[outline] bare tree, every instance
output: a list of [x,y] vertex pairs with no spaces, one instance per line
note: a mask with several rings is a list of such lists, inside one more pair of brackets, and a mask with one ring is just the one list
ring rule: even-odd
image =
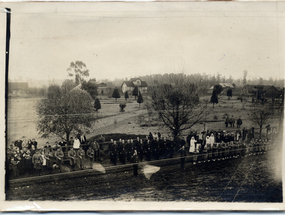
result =
[[261,139],[262,130],[263,126],[265,126],[268,122],[272,116],[273,113],[270,110],[267,106],[263,106],[261,107],[256,107],[250,111],[249,116],[249,118],[251,121],[259,126],[260,137]]
[[152,105],[154,109],[158,114],[164,125],[170,129],[172,133],[174,138],[180,135],[182,131],[189,129],[194,125],[202,120],[205,107],[201,106],[199,102],[199,98],[196,86],[187,81],[181,76],[168,81],[173,84],[167,84],[159,85],[153,88],[151,92],[152,100]]

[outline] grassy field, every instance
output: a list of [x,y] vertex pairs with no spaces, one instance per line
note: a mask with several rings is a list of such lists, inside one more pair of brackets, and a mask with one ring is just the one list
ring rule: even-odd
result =
[[[88,138],[100,134],[116,133],[137,134],[146,135],[150,132],[159,132],[164,136],[169,136],[170,134],[168,129],[164,127],[159,122],[156,126],[146,127],[142,127],[141,124],[147,124],[148,119],[147,112],[144,108],[144,104],[143,103],[139,109],[139,104],[132,98],[127,100],[127,105],[124,112],[119,112],[119,106],[120,102],[126,102],[124,98],[120,98],[116,103],[115,99],[104,98],[100,100],[101,102],[101,108],[98,113],[94,112],[100,119],[95,122],[92,128],[86,136]],[[48,139],[41,139],[36,129],[36,122],[37,118],[35,108],[36,103],[40,99],[14,98],[8,100],[9,109],[8,114],[8,142],[10,143],[20,137],[22,139],[30,139],[35,138],[41,147],[48,140],[51,144],[55,141],[59,141],[60,137],[52,136]],[[205,123],[196,124],[190,129],[197,132],[204,130],[204,125],[206,130],[223,130],[232,131],[237,128],[225,128],[225,124],[224,121],[227,115],[232,116],[237,120],[239,116],[243,121],[242,127],[250,128],[254,126],[257,132],[259,128],[248,119],[249,110],[253,108],[251,101],[246,101],[244,105],[236,96],[229,101],[226,96],[220,96],[218,104],[214,106],[208,102],[204,119]],[[273,127],[278,125],[278,118],[274,116],[274,118],[268,123]],[[206,96],[199,99],[202,102],[209,101],[211,96]],[[183,133],[184,135],[188,134],[189,130]]]

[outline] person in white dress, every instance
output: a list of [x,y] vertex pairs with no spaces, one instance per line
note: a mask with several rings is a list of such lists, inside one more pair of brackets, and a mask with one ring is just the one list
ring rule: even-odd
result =
[[76,151],[77,150],[80,148],[80,140],[76,137],[74,140],[73,147]]
[[195,143],[197,142],[194,137],[193,135],[190,140],[190,144],[189,151],[190,153],[194,153],[195,151]]
[[215,138],[213,133],[212,132],[209,138],[210,140],[211,147],[213,147],[213,145],[215,142]]

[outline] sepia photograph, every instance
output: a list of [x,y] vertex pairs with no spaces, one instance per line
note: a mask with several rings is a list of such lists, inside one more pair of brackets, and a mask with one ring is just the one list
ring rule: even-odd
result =
[[[5,135],[2,146],[4,197],[0,210],[14,210],[17,202],[25,202],[30,208],[18,207],[19,210],[60,208],[64,205],[70,210],[85,210],[85,202],[94,210],[129,210],[256,210],[268,208],[283,209],[283,166],[284,93],[285,3],[280,2],[15,2],[1,2],[0,7],[1,48],[2,52],[0,62],[5,68],[3,83],[5,87]],[[246,207],[242,207],[243,203],[248,203]]]

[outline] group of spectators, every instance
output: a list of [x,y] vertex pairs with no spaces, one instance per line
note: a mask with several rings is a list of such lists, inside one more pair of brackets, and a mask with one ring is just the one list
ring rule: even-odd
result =
[[[128,162],[133,163],[134,169],[134,175],[137,176],[138,162],[180,157],[181,162],[181,168],[184,170],[185,156],[190,156],[194,165],[198,162],[214,161],[220,159],[234,158],[249,153],[259,153],[267,151],[271,140],[269,136],[263,139],[256,139],[254,136],[254,128],[249,129],[243,128],[241,131],[239,128],[233,132],[221,131],[223,130],[213,131],[192,132],[182,138],[164,137],[158,132],[150,133],[145,138],[141,138],[124,140],[110,140],[107,151],[110,157],[110,161],[115,165],[119,162],[124,165]],[[27,172],[31,175],[34,171],[40,176],[43,170],[51,174],[55,168],[62,172],[62,167],[63,161],[68,161],[73,171],[77,165],[80,170],[86,167],[86,162],[84,166],[84,160],[87,160],[87,168],[93,168],[94,161],[100,161],[100,147],[97,141],[88,141],[84,135],[79,135],[74,138],[70,138],[69,144],[63,141],[50,145],[48,141],[43,148],[38,148],[38,144],[34,139],[25,141],[19,139],[9,146],[7,152],[7,160],[9,164],[9,169],[15,178],[21,174]]]
[[[83,159],[86,155],[91,162],[96,161],[99,157],[99,145],[96,141],[87,145],[87,141],[85,135],[77,135],[74,140],[73,137],[71,137],[68,145],[65,141],[57,142],[52,145],[47,141],[43,148],[39,148],[36,139],[28,140],[21,140],[20,138],[11,144],[7,149],[7,161],[9,165],[8,174],[13,174],[14,177],[17,177],[21,174],[27,173],[30,175],[35,172],[39,175],[41,175],[42,171],[47,171],[49,174],[53,172],[54,169],[59,169],[59,172],[62,172],[62,165],[64,160],[70,160],[70,164],[73,170],[74,170],[76,163],[80,169],[83,169]],[[69,147],[71,149],[68,151]]]

